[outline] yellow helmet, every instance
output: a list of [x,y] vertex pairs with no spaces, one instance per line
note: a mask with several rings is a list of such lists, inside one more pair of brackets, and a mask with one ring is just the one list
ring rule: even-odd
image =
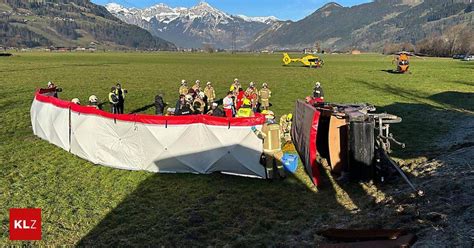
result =
[[251,105],[251,101],[248,99],[244,99],[243,101],[243,105]]
[[287,121],[288,121],[292,120],[293,116],[292,113],[289,113],[287,116]]

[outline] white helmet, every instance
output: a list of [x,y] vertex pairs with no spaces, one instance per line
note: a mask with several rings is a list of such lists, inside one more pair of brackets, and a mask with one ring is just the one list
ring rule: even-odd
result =
[[93,103],[97,103],[98,101],[98,100],[97,96],[93,95],[92,94],[89,98],[89,102]]
[[53,84],[50,80],[47,84],[48,88],[52,86]]
[[204,92],[200,91],[202,92],[199,92],[198,97],[199,95],[199,98],[203,99],[205,96]]
[[268,87],[268,84],[267,83],[263,83],[262,86],[263,87]]
[[200,80],[196,80],[195,82],[196,84],[200,84]]
[[193,101],[193,97],[190,95],[186,95],[185,98],[186,102],[192,102]]
[[80,105],[78,104],[80,104],[80,100],[77,98],[73,98],[71,101],[72,103]]
[[240,81],[238,80],[240,79],[236,78],[235,77],[234,82],[238,83]]
[[315,83],[316,88],[317,87],[320,87],[321,85],[321,83],[319,81]]
[[255,85],[255,83],[254,82],[250,82],[249,86],[250,84],[250,87],[254,87]]
[[187,83],[186,80],[182,79],[181,82],[182,85],[185,85]]
[[209,87],[212,83],[211,82],[207,82],[207,84]]

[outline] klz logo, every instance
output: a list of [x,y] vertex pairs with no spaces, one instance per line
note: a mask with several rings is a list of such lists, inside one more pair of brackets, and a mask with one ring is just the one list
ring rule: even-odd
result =
[[10,240],[41,240],[42,236],[41,225],[41,209],[10,209]]

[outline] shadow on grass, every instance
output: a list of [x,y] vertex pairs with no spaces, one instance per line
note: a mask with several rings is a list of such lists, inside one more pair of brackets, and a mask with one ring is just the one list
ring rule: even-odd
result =
[[400,72],[396,70],[390,69],[385,69],[380,71],[386,72],[392,74],[406,74],[401,72]]
[[155,105],[156,104],[152,103],[136,109],[130,112],[130,114],[134,114],[143,112],[153,107],[155,107]]
[[[343,213],[348,211],[337,202],[335,190],[328,186],[323,192],[316,194],[297,178],[292,175],[284,181],[277,180],[272,181],[231,176],[215,173],[210,175],[181,174],[177,175],[155,174],[145,180],[115,208],[77,244],[79,246],[154,246],[159,245],[176,247],[197,246],[213,246],[238,245],[246,247],[258,245],[269,246],[287,245],[292,242],[292,237],[314,234],[319,220],[330,218],[329,209]],[[171,158],[170,163],[179,160],[188,158]]]

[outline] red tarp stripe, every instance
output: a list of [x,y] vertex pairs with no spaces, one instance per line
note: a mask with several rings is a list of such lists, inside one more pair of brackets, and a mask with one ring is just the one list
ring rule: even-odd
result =
[[233,118],[217,117],[205,115],[174,116],[159,116],[139,114],[126,114],[120,115],[107,112],[91,107],[73,104],[69,101],[62,100],[57,98],[40,94],[43,92],[49,92],[42,89],[37,91],[35,97],[39,102],[50,103],[61,108],[70,108],[74,112],[99,116],[106,118],[132,122],[138,122],[146,124],[151,124],[186,125],[199,123],[208,125],[221,126],[250,126],[263,125],[265,118],[263,115],[257,113],[255,117],[245,118]]
[[321,113],[318,111],[314,111],[313,119],[312,124],[310,131],[309,142],[310,153],[309,155],[311,164],[312,172],[311,178],[313,182],[316,186],[320,186],[320,174],[318,165],[317,160],[317,144],[316,139],[317,141],[318,126]]

